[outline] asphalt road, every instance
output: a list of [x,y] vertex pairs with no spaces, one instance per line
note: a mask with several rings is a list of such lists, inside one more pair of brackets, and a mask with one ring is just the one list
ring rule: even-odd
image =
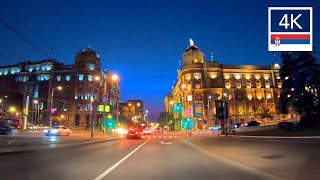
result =
[[[161,134],[138,140],[130,140],[122,139],[86,145],[82,145],[71,147],[65,147],[34,151],[25,152],[13,154],[0,155],[0,166],[1,172],[0,179],[20,180],[54,179],[60,180],[71,179],[83,180],[114,179],[118,180],[129,179],[135,179],[139,180],[148,179],[158,180],[177,179],[191,180],[198,179],[244,179],[248,180],[271,179],[287,179],[286,177],[269,170],[260,167],[264,165],[255,162],[255,156],[250,156],[251,150],[253,154],[260,149],[250,150],[258,145],[264,147],[272,146],[272,151],[280,151],[283,153],[284,144],[271,141],[258,142],[255,140],[218,139],[213,137],[177,137]],[[263,160],[269,166],[273,165],[281,171],[281,166],[277,166],[278,161],[271,161]],[[296,159],[289,157],[288,163],[293,163]],[[295,169],[287,169],[296,175]],[[297,146],[301,142],[291,143],[292,145]],[[294,177],[289,179],[300,179],[299,175]],[[306,161],[300,159],[302,164],[306,165]],[[310,148],[306,144],[305,149]],[[245,149],[247,153],[241,152]],[[291,149],[286,149],[289,153]],[[236,157],[241,154],[241,158]]]

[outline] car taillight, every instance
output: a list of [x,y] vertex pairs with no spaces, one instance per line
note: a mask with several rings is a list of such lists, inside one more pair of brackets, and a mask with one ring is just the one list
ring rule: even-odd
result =
[[137,132],[134,134],[138,134],[138,132]]

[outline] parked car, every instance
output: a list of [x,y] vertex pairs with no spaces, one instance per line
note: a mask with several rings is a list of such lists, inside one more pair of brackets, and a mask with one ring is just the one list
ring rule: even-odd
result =
[[221,130],[222,126],[221,128],[221,125],[214,125],[213,127],[209,127],[209,129],[210,131]]
[[232,129],[240,128],[242,125],[241,123],[236,123],[232,125]]
[[258,126],[261,124],[259,122],[255,121],[249,121],[246,125],[246,127],[251,127]]
[[45,126],[41,124],[37,124],[35,127],[35,129],[39,130],[48,129],[50,128],[47,126]]
[[4,125],[0,126],[0,134],[2,135],[6,135],[17,134],[18,130],[17,132],[17,129],[10,125]]
[[72,131],[70,129],[63,125],[58,125],[60,126],[55,126],[51,129],[47,129],[43,130],[43,133],[48,136],[49,135],[63,135],[68,136],[72,134]]
[[141,135],[139,131],[134,128],[130,128],[127,133],[126,135],[126,139],[132,139],[130,138],[140,139],[141,137]]
[[292,130],[294,128],[294,124],[292,122],[284,121],[283,122],[279,122],[277,125],[278,128],[288,130]]

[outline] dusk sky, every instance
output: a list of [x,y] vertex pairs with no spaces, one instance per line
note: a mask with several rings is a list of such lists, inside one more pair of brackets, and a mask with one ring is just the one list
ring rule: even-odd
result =
[[[319,46],[320,18],[320,0],[245,0],[239,1],[235,0],[223,1],[205,0],[119,0],[115,1],[103,0],[98,1],[94,0],[46,0],[40,1],[0,0],[0,17],[31,42],[57,60],[65,64],[73,64],[76,52],[89,46],[99,54],[103,68],[119,74],[121,78],[121,101],[126,101],[130,99],[142,99],[145,103],[145,108],[157,118],[160,112],[164,110],[164,98],[171,90],[177,76],[178,63],[184,51],[189,45],[189,38],[193,39],[195,44],[205,53],[205,59],[209,61],[213,50],[214,60],[224,64],[238,64],[269,65],[273,63],[280,63],[278,55],[268,51],[268,6],[313,6],[313,36],[314,46]],[[40,51],[36,50],[23,41],[11,30],[0,24],[0,65],[13,64],[24,61],[39,61],[47,58]]]

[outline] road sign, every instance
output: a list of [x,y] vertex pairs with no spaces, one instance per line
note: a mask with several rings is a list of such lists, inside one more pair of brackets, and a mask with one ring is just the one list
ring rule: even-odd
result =
[[203,120],[203,124],[207,124],[207,120]]
[[312,51],[312,7],[269,7],[268,12],[268,50],[271,51]]

